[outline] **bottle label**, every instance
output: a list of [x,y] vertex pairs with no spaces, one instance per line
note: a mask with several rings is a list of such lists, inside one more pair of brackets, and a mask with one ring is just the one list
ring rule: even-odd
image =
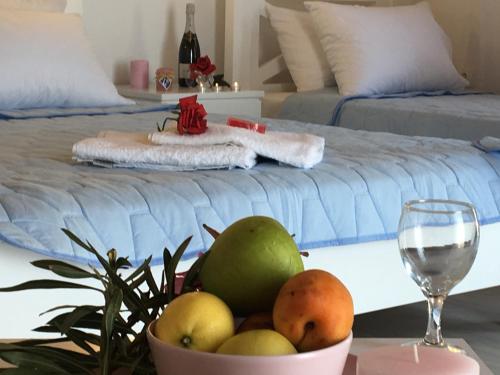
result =
[[190,64],[181,64],[183,63],[179,64],[179,78],[182,79],[190,79],[191,77],[191,75]]

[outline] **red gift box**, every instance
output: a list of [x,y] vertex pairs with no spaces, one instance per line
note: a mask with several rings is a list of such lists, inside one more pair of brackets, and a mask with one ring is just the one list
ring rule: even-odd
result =
[[240,119],[232,117],[227,118],[227,125],[229,126],[241,128],[249,130],[259,132],[257,133],[265,134],[267,127],[265,124],[257,123],[247,120]]

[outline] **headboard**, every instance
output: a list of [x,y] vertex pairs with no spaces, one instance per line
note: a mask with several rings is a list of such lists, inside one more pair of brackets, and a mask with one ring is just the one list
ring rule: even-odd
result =
[[[305,10],[303,0],[226,0],[225,60],[225,74],[228,81],[238,81],[243,88],[260,89],[267,91],[290,91],[295,89],[288,72],[286,65],[279,49],[276,36],[270,25],[265,9],[266,2],[289,8]],[[326,1],[344,4],[373,5],[388,6],[394,4],[395,0],[322,0]]]

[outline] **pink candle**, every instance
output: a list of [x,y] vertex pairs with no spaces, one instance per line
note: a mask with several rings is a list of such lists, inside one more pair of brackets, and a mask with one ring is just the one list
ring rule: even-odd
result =
[[132,88],[137,89],[149,89],[149,64],[148,60],[134,60],[130,62],[130,84]]
[[430,375],[480,375],[480,366],[475,360],[462,354],[454,353],[443,348],[435,348],[415,345],[413,346],[387,346],[378,348],[361,353],[358,357],[357,362],[357,375],[419,375],[423,374]]

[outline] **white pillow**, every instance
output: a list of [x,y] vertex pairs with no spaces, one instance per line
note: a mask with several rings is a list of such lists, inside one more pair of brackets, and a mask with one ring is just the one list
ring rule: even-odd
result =
[[98,63],[84,34],[82,22],[79,16],[66,14],[8,10],[0,9],[0,109],[17,109],[47,107],[81,107],[122,105],[134,103],[119,96],[114,86],[107,77]]
[[414,91],[451,90],[464,89],[469,83],[456,71],[451,58],[451,48],[449,40],[434,18],[428,3],[421,3],[411,6],[385,7],[366,7],[332,4],[321,2],[306,2],[306,7],[310,12],[315,22],[316,30],[342,95],[360,95],[397,93]]
[[67,0],[0,0],[0,8],[10,9],[17,10],[40,11],[51,12],[63,12],[66,8],[67,4]]
[[307,12],[293,10],[282,8],[267,4],[267,10],[271,24],[277,33],[279,44],[285,61],[298,91],[304,91],[315,90],[334,85],[335,81],[324,52],[317,36],[315,32],[311,17]]

